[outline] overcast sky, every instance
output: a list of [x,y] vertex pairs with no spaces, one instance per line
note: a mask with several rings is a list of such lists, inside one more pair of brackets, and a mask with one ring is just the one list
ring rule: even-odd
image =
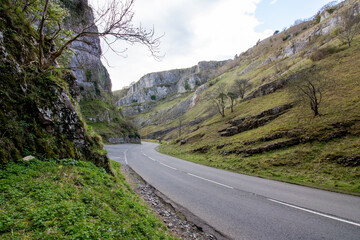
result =
[[[128,49],[123,57],[117,55],[103,45],[103,52],[110,66],[103,61],[109,72],[112,80],[112,89],[117,90],[129,85],[133,82],[138,80],[144,75],[148,73],[173,69],[190,67],[204,60],[222,60],[229,59],[253,46],[259,39],[263,39],[273,34],[274,30],[280,30],[293,24],[295,20],[308,18],[316,14],[316,12],[331,0],[196,0],[136,0],[133,10],[135,12],[134,23],[150,28],[154,26],[155,32],[158,36],[165,34],[162,38],[160,48],[163,59],[158,61],[151,57],[146,47],[139,45],[130,46],[124,43],[113,46],[119,50]],[[88,0],[94,5],[108,0]]]

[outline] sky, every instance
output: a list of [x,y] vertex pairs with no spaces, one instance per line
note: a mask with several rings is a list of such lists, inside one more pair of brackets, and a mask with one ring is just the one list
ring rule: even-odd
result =
[[[135,26],[141,25],[150,29],[155,28],[155,36],[161,36],[160,55],[164,56],[160,60],[153,58],[145,46],[139,45],[132,45],[118,42],[111,47],[119,51],[127,49],[123,54],[119,55],[110,50],[106,45],[102,44],[104,58],[103,62],[109,72],[112,82],[112,90],[118,90],[138,80],[147,73],[191,67],[201,61],[233,59],[235,55],[245,51],[255,45],[259,39],[264,39],[272,35],[275,30],[281,30],[292,25],[296,20],[309,18],[315,15],[321,7],[331,0],[199,0],[136,0],[133,9],[135,14],[133,21]],[[89,0],[90,4],[95,8],[104,4],[108,0]]]

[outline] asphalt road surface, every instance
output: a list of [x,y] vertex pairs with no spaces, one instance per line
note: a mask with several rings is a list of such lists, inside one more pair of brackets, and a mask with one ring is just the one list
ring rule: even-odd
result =
[[110,158],[123,164],[127,164],[149,183],[173,201],[184,207],[203,220],[215,229],[232,239],[272,239],[276,240],[287,239],[332,239],[343,240],[347,239],[360,240],[360,198],[354,196],[341,194],[290,184],[243,175],[204,166],[161,154],[155,151],[156,143],[144,143],[140,145],[125,144],[121,145],[110,145],[106,146]]

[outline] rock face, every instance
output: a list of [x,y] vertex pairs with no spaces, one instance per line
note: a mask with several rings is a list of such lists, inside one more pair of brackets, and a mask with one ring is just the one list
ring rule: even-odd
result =
[[[80,89],[81,97],[86,100],[93,99],[105,99],[105,95],[111,93],[111,81],[108,73],[101,61],[101,56],[102,54],[99,37],[95,36],[90,36],[79,39],[82,41],[76,41],[71,44],[71,49],[74,50],[74,55],[70,61],[70,67],[73,71]],[[68,1],[62,0],[64,4],[70,11],[71,17],[67,20],[66,24],[69,29],[75,32],[78,32],[86,26],[91,25],[94,21],[94,15],[91,8],[87,5],[87,0],[73,0],[70,4]],[[94,25],[88,30],[93,31],[97,31],[97,27]]]
[[133,103],[140,103],[149,102],[162,99],[177,93],[185,93],[186,91],[190,91],[208,81],[211,76],[213,75],[216,68],[222,66],[229,61],[210,61],[208,62],[199,62],[197,65],[190,68],[151,73],[144,76],[137,82],[131,85],[126,96],[117,101],[117,106],[122,106],[129,105]]
[[4,1],[4,5],[0,9],[0,25],[0,64],[1,68],[0,75],[0,130],[1,134],[0,143],[0,165],[12,161],[16,161],[22,157],[31,154],[39,158],[56,159],[69,158],[90,161],[111,173],[109,159],[97,151],[102,149],[99,136],[92,134],[87,131],[78,111],[79,107],[76,100],[79,96],[79,89],[75,75],[70,71],[59,74],[52,71],[40,72],[33,63],[37,61],[35,32],[27,22],[29,20],[18,14],[17,9],[12,6],[9,1]]

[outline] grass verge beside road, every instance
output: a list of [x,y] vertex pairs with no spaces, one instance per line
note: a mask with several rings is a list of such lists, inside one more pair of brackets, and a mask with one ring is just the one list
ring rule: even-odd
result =
[[11,163],[0,169],[0,239],[132,239],[174,239],[166,233],[166,228],[156,216],[140,199],[131,189],[120,172],[120,164],[114,162],[110,163],[115,176],[108,175],[105,170],[97,167],[91,163],[69,159],[61,160],[39,160],[35,159],[27,162],[23,161]]

